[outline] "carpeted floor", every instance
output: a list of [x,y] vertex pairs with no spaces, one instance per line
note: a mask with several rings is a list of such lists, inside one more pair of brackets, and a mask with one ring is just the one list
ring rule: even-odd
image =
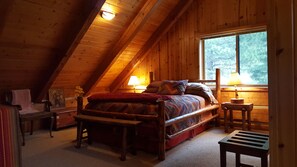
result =
[[[81,149],[76,149],[74,146],[74,142],[76,135],[76,128],[70,128],[53,132],[54,138],[49,137],[48,131],[37,131],[32,136],[26,135],[26,146],[22,146],[23,167],[102,167],[152,167],[150,166],[159,167],[220,167],[219,150],[219,146],[218,141],[225,137],[227,135],[222,128],[213,128],[200,134],[194,138],[188,141],[186,141],[174,148],[166,152],[166,159],[163,161],[158,161],[156,155],[154,155],[140,151],[139,150],[135,156],[128,153],[126,161],[120,161],[119,158],[120,153],[118,149],[113,149],[104,145],[94,143],[91,147],[84,143]],[[260,158],[258,158],[247,156],[241,156],[241,162],[255,166],[260,166]],[[231,167],[235,166],[235,153],[227,153],[227,166]]]

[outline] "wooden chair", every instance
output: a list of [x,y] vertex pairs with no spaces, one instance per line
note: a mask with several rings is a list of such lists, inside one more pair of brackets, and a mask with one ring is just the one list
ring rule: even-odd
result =
[[0,155],[0,166],[3,167],[21,167],[22,165],[21,154],[21,150],[20,146],[21,146],[19,123],[19,113],[16,107],[6,106],[8,105],[2,105],[0,104]]
[[25,132],[24,128],[25,126],[25,122],[29,121],[31,125],[30,130],[30,135],[34,134],[33,133],[33,121],[38,120],[46,118],[50,118],[50,130],[49,128],[50,137],[53,137],[52,132],[53,125],[54,119],[53,112],[50,111],[50,102],[46,101],[42,103],[32,103],[31,98],[30,90],[28,89],[21,89],[19,90],[11,90],[11,92],[7,94],[6,98],[6,102],[10,104],[11,105],[15,106],[19,109],[20,121],[20,127],[23,141],[22,144],[24,147],[25,143]]

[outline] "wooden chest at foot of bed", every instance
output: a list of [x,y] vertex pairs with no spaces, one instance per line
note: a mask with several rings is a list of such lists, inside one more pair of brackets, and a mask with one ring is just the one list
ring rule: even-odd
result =
[[54,109],[50,110],[54,113],[54,129],[57,130],[61,128],[70,127],[68,126],[76,125],[76,120],[75,122],[74,116],[77,115],[77,108],[75,107],[65,107],[67,108],[62,108]]

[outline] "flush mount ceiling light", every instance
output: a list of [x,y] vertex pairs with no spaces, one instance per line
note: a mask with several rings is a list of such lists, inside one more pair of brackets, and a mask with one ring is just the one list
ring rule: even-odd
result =
[[112,20],[115,16],[115,14],[113,12],[109,11],[102,10],[101,15],[101,17],[105,19],[106,20]]

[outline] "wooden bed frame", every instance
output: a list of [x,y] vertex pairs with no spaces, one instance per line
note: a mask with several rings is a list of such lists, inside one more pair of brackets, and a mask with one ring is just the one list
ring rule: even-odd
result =
[[[156,103],[158,106],[158,115],[152,115],[130,114],[126,114],[115,112],[111,112],[101,111],[89,109],[83,109],[82,99],[78,99],[77,104],[79,114],[93,113],[97,116],[104,117],[110,117],[120,119],[129,119],[143,121],[156,121],[159,129],[158,132],[158,160],[164,160],[165,158],[166,144],[166,140],[170,140],[170,139],[189,131],[194,129],[215,119],[217,126],[219,122],[219,116],[218,111],[220,104],[214,104],[190,113],[185,115],[180,116],[169,120],[165,120],[164,101],[157,101]],[[181,122],[192,117],[195,117],[203,113],[208,111],[212,111],[212,117],[206,120],[202,121],[175,134],[171,135],[166,135],[166,127],[171,125],[177,123]],[[220,94],[221,96],[220,87],[220,70],[216,69],[216,80],[197,80],[193,82],[206,83],[204,84],[211,83],[215,83],[215,89],[214,94],[217,100],[220,101]],[[153,77],[151,73],[150,76],[151,82]]]

